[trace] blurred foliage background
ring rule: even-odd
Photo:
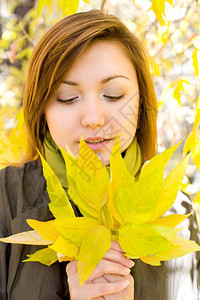
[[[190,162],[181,188],[194,200],[195,209],[200,213],[200,0],[86,0],[82,1],[76,0],[0,0],[0,60],[1,64],[0,75],[0,168],[4,167],[6,163],[16,162],[23,154],[26,148],[25,140],[25,131],[23,125],[23,115],[21,110],[23,90],[26,74],[27,62],[35,45],[48,28],[64,16],[80,11],[90,10],[94,8],[103,10],[120,18],[129,28],[145,45],[152,59],[151,69],[153,74],[159,108],[158,123],[158,153],[178,142],[183,136],[187,135],[185,143],[179,150],[171,161],[172,167],[186,153],[192,151],[192,158]]]

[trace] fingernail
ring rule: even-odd
[[[128,265],[129,267],[133,267],[135,264],[132,260],[128,260]]]
[[[128,280],[125,280],[121,281],[122,288],[123,287],[127,287],[129,285],[129,281]]]
[[[124,271],[128,274],[129,274],[131,270],[128,268],[124,267]]]

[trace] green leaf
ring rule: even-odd
[[[34,253],[35,254],[27,255],[29,258],[25,260],[22,261],[24,262],[31,262],[36,261],[34,262],[39,262],[48,266],[49,266],[58,260],[58,258],[55,251],[49,248],[46,248],[39,250]]]
[[[94,227],[89,230],[88,231],[83,240],[81,246],[78,258],[78,269],[80,285],[82,285],[84,281],[88,279],[88,278],[99,262],[103,257],[108,249],[110,248],[111,244],[111,234],[109,230],[103,226],[99,225],[95,227]]]
[[[45,239],[36,231],[34,230],[30,231],[28,231],[26,232],[20,233],[13,235],[10,236],[5,238],[0,238],[0,240],[1,242],[17,244],[22,244],[39,245],[47,245],[52,243],[52,242]]]

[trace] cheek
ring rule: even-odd
[[[135,101],[134,99],[131,99],[127,101],[119,106],[115,112],[115,118],[118,120],[119,126],[120,124],[124,127],[132,131],[134,131],[135,127],[137,127],[138,116],[139,106],[139,101]]]
[[[73,120],[75,119],[71,116],[73,116],[73,114],[69,112],[63,107],[64,108],[60,107],[52,106],[47,109],[45,113],[46,118],[49,129],[53,131],[53,132],[60,131],[62,132],[68,128],[70,129],[73,125]]]

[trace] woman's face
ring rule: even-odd
[[[120,43],[112,41],[97,41],[77,59],[70,70],[66,75],[55,96],[48,104],[45,113],[48,126],[52,137],[57,145],[66,151],[66,143],[77,158],[78,154],[81,134],[83,138],[105,165],[109,164],[111,151],[117,136],[119,135],[120,148],[122,153],[130,145],[135,135],[137,124],[139,101],[139,89],[135,70],[124,48]]]

